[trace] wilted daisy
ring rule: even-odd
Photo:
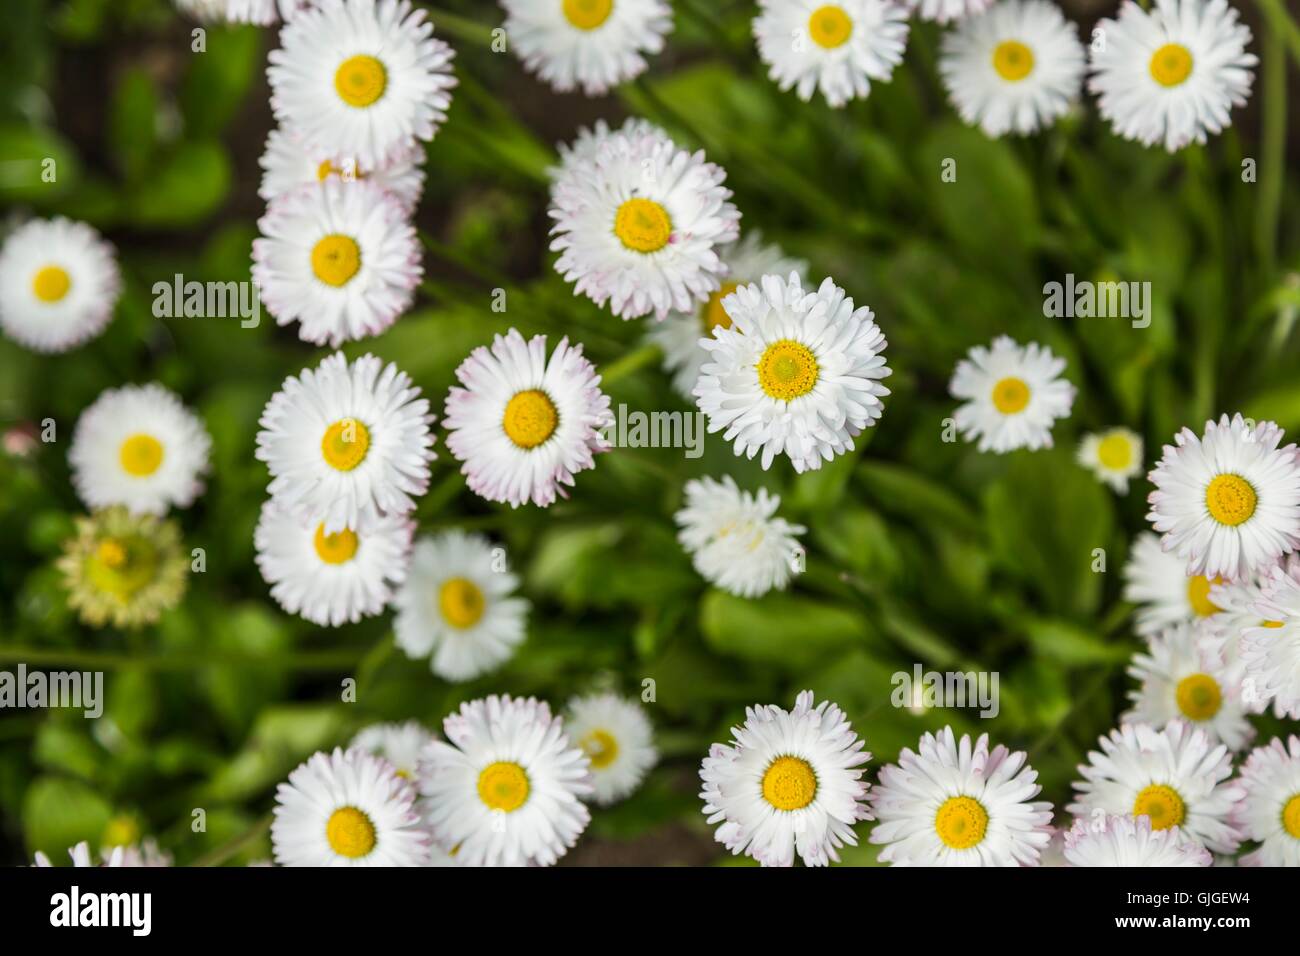
[[[191,557],[183,550],[179,528],[175,521],[164,521],[153,515],[132,515],[120,505],[76,519],[76,534],[64,544],[64,552],[57,562],[68,596],[68,604],[88,626],[100,627],[134,628],[157,621],[162,611],[175,607],[184,595]]]
[[[256,457],[267,463],[273,479],[268,490],[284,509],[324,524],[325,535],[356,527],[362,516],[406,514],[415,507],[414,497],[425,493],[429,479],[429,463],[435,458],[429,405],[405,373],[369,354],[349,364],[342,352],[325,359],[317,369],[306,369],[298,376],[290,376],[270,400],[259,421]]]
[[[672,9],[665,0],[500,0],[507,15],[504,28],[516,52],[528,69],[562,93],[579,88],[588,96],[602,95],[614,86],[640,75],[647,67],[646,56],[663,50],[665,36],[672,31]]]
[[[330,180],[369,180],[391,195],[409,216],[421,198],[425,178],[422,165],[425,156],[423,147],[415,143],[398,150],[389,162],[375,167],[363,167],[354,160],[337,163],[332,159],[307,149],[292,135],[278,128],[271,130],[260,162],[263,172],[258,195],[269,202],[284,194],[299,191],[301,187]]]
[[[299,137],[307,149],[339,162],[354,160],[366,169],[386,164],[415,141],[431,141],[445,118],[456,81],[450,70],[454,51],[434,34],[426,12],[403,0],[318,0],[317,6],[294,18],[281,32],[279,49],[270,51],[268,73],[273,113],[287,131]]]
[[[382,723],[370,725],[359,732],[353,739],[350,746],[381,757],[394,768],[398,776],[411,780],[415,780],[422,751],[426,744],[435,739],[434,735],[416,720],[410,720],[400,723]]]
[[[1292,734],[1285,745],[1276,737],[1267,745],[1253,750],[1242,767],[1238,781],[1245,793],[1233,809],[1232,819],[1244,838],[1261,844],[1256,850],[1242,857],[1241,864],[1249,866],[1300,866],[1300,738]]]
[[[593,781],[593,798],[597,804],[608,805],[626,797],[638,788],[645,775],[659,758],[653,743],[652,727],[644,708],[636,701],[611,693],[602,693],[575,698],[570,701],[566,718],[567,731],[571,739],[589,757]]]
[[[489,672],[509,660],[525,636],[528,601],[515,595],[520,581],[505,565],[504,551],[485,537],[452,530],[417,539],[405,582],[395,597],[394,635],[396,644],[411,658],[428,658],[433,673],[447,680],[465,681]]]
[[[398,775],[387,761],[361,750],[335,748],[332,753],[318,752],[291,772],[287,782],[278,784],[270,837],[276,862],[283,866],[424,866],[429,859],[429,836],[421,826],[415,807],[416,794],[413,785]]]
[[[1253,608],[1263,618],[1256,626],[1246,627],[1240,633],[1239,644],[1242,666],[1243,690],[1249,698],[1263,704],[1272,701],[1276,714],[1300,720],[1300,582],[1295,568],[1277,567],[1262,582],[1261,598]]]
[[[1149,817],[1096,813],[1090,819],[1078,818],[1066,836],[1065,856],[1070,865],[1077,867],[1209,867],[1213,861],[1211,854],[1193,838],[1176,826],[1166,829],[1153,829]]]
[[[871,756],[838,706],[826,701],[815,705],[812,691],[802,691],[790,712],[776,705],[757,705],[747,708],[745,724],[732,728],[731,744],[713,744],[701,767],[703,811],[711,824],[719,824],[714,837],[734,854],[745,853],[766,866],[792,866],[796,854],[810,867],[840,860],[837,851],[843,845],[857,846],[856,822],[873,819],[866,801],[869,784],[862,779]]]
[[[1150,146],[1160,143],[1171,153],[1193,142],[1205,143],[1208,133],[1217,134],[1231,124],[1230,108],[1246,104],[1258,57],[1245,51],[1252,34],[1226,0],[1157,0],[1149,11],[1128,0],[1121,7],[1117,19],[1101,19],[1097,27],[1102,42],[1092,44],[1089,89],[1098,96],[1098,107],[1119,136]]]
[[[674,388],[689,401],[693,400],[693,391],[709,354],[700,345],[701,338],[711,337],[714,327],[730,328],[731,320],[720,302],[740,286],[758,282],[767,274],[784,276],[794,272],[806,283],[807,262],[787,257],[778,246],[764,243],[759,233],[753,230],[738,241],[717,250],[724,265],[722,286],[711,293],[704,303],[687,311],[673,311],[661,322],[650,324],[646,334],[647,340],[660,347],[664,354],[664,369],[672,374]]]
[[[987,733],[972,742],[969,734],[956,739],[950,726],[936,735],[926,732],[919,741],[919,753],[904,747],[897,765],[884,766],[870,800],[878,821],[871,834],[871,842],[885,845],[878,859],[896,865],[923,866],[1001,866],[1034,865],[1051,839],[1051,803],[1031,800],[1041,792],[1036,771],[1027,765],[1025,752],[1012,752],[1000,744],[990,750]]]
[[[559,717],[553,717],[547,704],[537,700],[495,695],[465,703],[443,722],[447,742],[435,741],[428,745],[419,772],[423,814],[438,843],[455,849],[457,862],[470,866],[552,865],[573,846],[591,818],[581,799],[592,792],[590,763],[585,753],[571,742]]]
[[[968,441],[978,441],[978,451],[1003,453],[1020,448],[1040,449],[1052,447],[1051,429],[1055,421],[1069,416],[1075,394],[1075,387],[1060,376],[1065,367],[1065,359],[1058,358],[1046,347],[1033,343],[1023,347],[1007,336],[998,336],[990,347],[976,346],[957,365],[949,387],[952,396],[966,401],[955,411],[955,422]]]
[[[1080,442],[1077,457],[1079,463],[1095,473],[1097,477],[1122,495],[1127,493],[1130,479],[1141,473],[1143,466],[1143,441],[1140,435],[1127,428],[1117,427],[1098,433],[1087,433]]]
[[[806,102],[818,88],[832,107],[841,107],[851,98],[868,96],[872,80],[887,82],[903,57],[909,31],[906,10],[889,0],[841,0],[832,4],[819,0],[760,0],[759,11],[752,24],[760,58],[769,66],[769,74],[783,92],[792,89]]]
[[[299,335],[304,341],[336,347],[342,343],[383,332],[409,307],[423,272],[420,247],[414,230],[400,201],[372,181],[331,179],[277,197],[259,221],[260,236],[254,240],[252,273],[259,293],[280,326],[299,321]]]
[[[807,530],[776,516],[781,498],[761,488],[755,493],[740,490],[731,476],[725,474],[721,480],[708,477],[688,481],[684,488],[685,506],[675,514],[679,541],[691,555],[694,567],[709,582],[737,596],[749,598],[758,597],[772,589],[784,589],[800,564],[804,552],[797,537]]]
[[[1185,427],[1175,437],[1175,445],[1164,445],[1162,457],[1149,477],[1156,490],[1149,495],[1151,509],[1147,517],[1163,536],[1162,546],[1187,561],[1187,573],[1238,579],[1258,570],[1265,570],[1285,553],[1300,547],[1300,456],[1294,444],[1279,448],[1284,431],[1272,422],[1249,423],[1239,413],[1230,420],[1226,414],[1217,422],[1207,421],[1202,439]]]
[[[122,285],[114,250],[91,226],[60,217],[49,220],[32,220],[13,230],[0,248],[0,327],[9,338],[26,348],[43,353],[64,352],[100,334],[112,318]]]
[[[904,5],[912,12],[916,13],[920,19],[937,22],[941,24],[976,14],[988,8],[994,0],[903,0]]]
[[[1126,724],[1100,738],[1101,751],[1090,751],[1088,764],[1078,767],[1084,779],[1075,783],[1076,801],[1066,809],[1080,816],[1090,817],[1095,810],[1121,815],[1148,816],[1153,830],[1164,830],[1177,826],[1216,853],[1235,853],[1240,837],[1227,819],[1230,811],[1243,792],[1235,782],[1228,783],[1232,771],[1230,755],[1224,744],[1214,744],[1204,731],[1177,719],[1158,731],[1147,724]]]
[[[1136,629],[1140,635],[1150,636],[1173,624],[1193,621],[1219,613],[1222,609],[1211,600],[1211,589],[1216,582],[1202,575],[1187,575],[1185,561],[1174,554],[1164,551],[1157,535],[1144,531],[1135,536],[1129,558],[1123,570],[1125,582],[1123,598],[1138,605]]]
[[[663,320],[671,310],[687,311],[705,300],[719,285],[724,267],[717,249],[737,238],[740,213],[731,202],[722,167],[706,162],[702,151],[692,154],[678,147],[660,131],[635,127],[608,134],[601,142],[582,149],[590,159],[571,158],[564,166],[551,188],[552,250],[560,253],[554,268],[582,294],[626,320],[652,313]]]
[[[548,358],[544,334],[527,340],[513,327],[505,336],[495,335],[492,347],[478,346],[455,372],[464,387],[452,386],[446,402],[447,449],[460,461],[470,489],[489,501],[508,502],[515,507],[530,501],[545,508],[554,502],[558,494],[567,497],[563,485],[573,486],[575,473],[594,467],[594,453],[605,446],[599,431],[613,423],[608,396],[600,390],[595,367],[583,356],[581,344],[570,346],[566,336]]]
[[[121,504],[134,513],[164,514],[170,506],[188,507],[203,489],[201,477],[208,470],[211,440],[201,420],[163,386],[153,383],[143,386],[125,386],[103,392],[78,419],[69,456],[74,486],[83,502],[92,509]]]

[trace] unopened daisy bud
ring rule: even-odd
[[[599,805],[609,805],[628,796],[635,791],[659,757],[653,743],[652,726],[645,709],[639,702],[609,692],[573,698],[569,703],[566,725],[570,737],[590,760],[594,788],[592,797]]]
[[[1212,854],[1181,828],[1153,829],[1149,818],[1124,815],[1100,814],[1087,818],[1078,818],[1065,837],[1065,856],[1071,866],[1080,867],[1210,867],[1213,862]]]
[[[998,336],[989,347],[976,346],[957,365],[949,387],[953,398],[966,400],[956,411],[954,416],[957,427],[968,441],[978,441],[978,451],[1003,453],[1020,448],[1052,448],[1052,426],[1056,420],[1068,417],[1075,397],[1074,385],[1059,377],[1065,366],[1065,361],[1053,355],[1050,349],[1033,343],[1023,347],[1007,336]]]

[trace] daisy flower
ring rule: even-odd
[[[268,487],[272,496],[286,510],[323,523],[325,535],[356,527],[363,516],[406,514],[415,507],[414,497],[427,491],[434,438],[429,404],[405,373],[369,354],[349,364],[342,352],[325,359],[318,368],[287,378],[279,391],[270,399],[259,421],[256,457],[267,463],[273,479]]]
[[[955,411],[955,422],[968,441],[978,441],[978,451],[1003,453],[1020,448],[1052,448],[1051,428],[1055,420],[1068,417],[1075,395],[1074,385],[1059,377],[1065,366],[1065,361],[1054,356],[1050,349],[1033,342],[1023,347],[1007,336],[998,336],[988,348],[976,346],[957,365],[949,387],[952,397],[967,400]]]
[[[760,58],[769,67],[769,75],[783,92],[793,89],[802,101],[809,101],[818,88],[831,107],[841,107],[850,99],[869,95],[872,80],[887,82],[903,57],[909,30],[905,9],[889,0],[840,0],[836,3],[825,3],[820,0],[760,0],[759,11],[752,24]]]
[[[1128,0],[1121,7],[1117,19],[1102,19],[1096,27],[1105,42],[1092,44],[1089,89],[1098,96],[1098,108],[1119,136],[1150,146],[1160,143],[1171,153],[1193,142],[1206,143],[1208,133],[1217,134],[1230,125],[1230,108],[1246,104],[1258,57],[1245,51],[1252,35],[1226,0],[1157,0],[1149,11]]]
[[[1027,765],[1025,752],[1012,752],[1000,744],[990,750],[987,733],[973,742],[968,734],[957,740],[949,726],[936,735],[926,732],[919,741],[919,753],[904,747],[897,764],[884,767],[871,798],[878,822],[872,832],[871,842],[885,845],[878,859],[899,866],[999,866],[1034,865],[1051,840],[1052,805],[1031,800],[1041,792],[1036,771]]]
[[[451,72],[452,48],[434,36],[426,11],[402,0],[317,0],[317,6],[298,15],[281,31],[279,48],[270,52],[268,74],[273,112],[286,130],[299,138],[306,149],[341,163],[353,159],[365,169],[387,164],[415,141],[431,141],[445,118],[456,80]]]
[[[909,11],[917,14],[921,20],[933,21],[943,24],[982,12],[987,9],[994,0],[901,0]]]
[[[420,200],[425,179],[422,165],[425,154],[421,145],[412,144],[397,151],[387,164],[366,168],[351,160],[337,164],[329,158],[307,149],[290,134],[276,127],[269,133],[264,152],[259,161],[263,171],[258,195],[269,202],[285,194],[300,191],[301,187],[331,180],[370,180],[395,199],[404,213],[409,216]]]
[[[661,52],[673,27],[671,6],[663,0],[500,0],[507,17],[504,28],[514,48],[526,67],[561,93],[580,88],[586,96],[601,96],[614,86],[640,75],[647,67],[646,56]]]
[[[599,388],[600,378],[591,362],[583,356],[581,344],[570,346],[566,336],[548,358],[544,334],[527,340],[513,327],[505,336],[495,335],[492,347],[478,346],[458,368],[455,374],[464,387],[452,386],[446,401],[447,446],[461,463],[469,488],[489,501],[509,502],[514,508],[529,501],[546,508],[560,495],[567,497],[562,485],[573,486],[575,474],[594,467],[594,453],[605,448],[600,432],[614,423],[607,396]]]
[[[1100,433],[1088,433],[1081,439],[1077,455],[1078,463],[1087,468],[1119,494],[1127,494],[1129,481],[1141,473],[1143,465],[1143,441],[1140,435],[1126,428],[1116,427]]]
[[[806,531],[805,526],[792,524],[775,516],[782,499],[762,488],[756,494],[740,490],[731,476],[725,474],[721,480],[708,477],[688,481],[684,487],[685,506],[674,515],[679,528],[678,539],[690,555],[698,573],[711,583],[737,596],[748,598],[758,597],[775,588],[781,590],[786,587],[803,553],[798,537]]]
[[[1230,420],[1226,414],[1217,422],[1207,421],[1202,439],[1186,427],[1175,436],[1175,445],[1164,445],[1162,458],[1148,477],[1156,488],[1149,496],[1151,509],[1147,517],[1163,537],[1162,546],[1187,561],[1187,573],[1238,579],[1256,570],[1267,570],[1278,558],[1300,546],[1300,456],[1294,444],[1279,448],[1284,432],[1273,422],[1248,423],[1239,413]]]
[[[1085,780],[1074,783],[1077,799],[1066,810],[1077,815],[1090,817],[1097,810],[1115,814],[1149,817],[1152,828],[1158,831],[1177,826],[1215,853],[1234,853],[1241,837],[1228,821],[1228,814],[1243,792],[1237,784],[1227,782],[1232,772],[1230,755],[1224,744],[1213,744],[1205,731],[1177,719],[1158,731],[1147,724],[1126,724],[1100,738],[1101,751],[1090,751],[1088,764],[1078,767]]]
[[[1232,819],[1245,839],[1261,843],[1257,849],[1241,858],[1241,864],[1248,866],[1300,866],[1300,738],[1292,734],[1285,745],[1276,737],[1266,745],[1252,751],[1241,769],[1238,781],[1245,793],[1232,811]]]
[[[299,321],[299,335],[304,341],[332,346],[385,331],[409,307],[423,273],[420,248],[414,228],[399,200],[373,181],[331,178],[276,197],[258,223],[261,234],[254,242],[252,274],[259,293],[280,326]]]
[[[1254,611],[1264,619],[1254,626],[1244,628],[1240,633],[1239,646],[1242,661],[1244,690],[1262,704],[1272,700],[1275,714],[1300,720],[1300,584],[1295,567],[1276,567],[1261,585],[1261,599],[1254,605]]]
[[[349,746],[382,758],[394,768],[398,776],[410,780],[415,780],[422,749],[436,737],[415,719],[399,723],[380,723],[371,725],[361,730],[353,739]]]
[[[574,698],[570,701],[566,720],[569,736],[589,758],[593,780],[593,800],[600,805],[609,805],[628,796],[639,787],[646,773],[657,761],[658,755],[653,743],[652,727],[643,707],[635,701],[609,692]]]
[[[485,537],[452,530],[418,539],[404,583],[395,598],[394,632],[396,645],[411,658],[428,658],[433,673],[449,681],[466,681],[495,669],[511,658],[525,636],[528,601],[516,595],[520,580],[505,567],[504,551]]]
[[[1173,624],[1190,622],[1217,614],[1223,609],[1211,599],[1212,586],[1218,582],[1201,575],[1187,575],[1185,560],[1162,549],[1160,537],[1150,532],[1140,532],[1134,540],[1129,558],[1123,570],[1125,582],[1123,594],[1124,600],[1139,604],[1135,629],[1141,635],[1150,636]]]
[[[0,326],[6,335],[21,346],[42,353],[64,352],[100,334],[111,320],[123,284],[113,248],[89,225],[60,217],[49,220],[32,220],[13,230],[0,248]]]
[[[773,705],[747,707],[745,724],[731,729],[731,744],[713,744],[701,767],[703,811],[709,824],[719,824],[714,838],[734,854],[744,853],[766,866],[792,866],[796,852],[807,866],[824,866],[839,859],[837,849],[845,845],[856,846],[855,823],[873,818],[866,802],[868,783],[862,779],[871,756],[839,707],[827,701],[815,704],[812,690],[799,693],[792,711]]]
[[[1077,867],[1209,867],[1213,864],[1212,854],[1177,826],[1166,829],[1153,829],[1149,818],[1101,813],[1094,816],[1091,820],[1077,819],[1066,837],[1065,856],[1070,865]]]
[[[424,866],[429,858],[429,838],[415,809],[416,792],[411,784],[395,773],[389,762],[361,750],[335,748],[332,753],[318,752],[295,769],[277,789],[271,838],[275,861],[282,866]]]
[[[321,626],[335,627],[383,612],[406,574],[414,523],[402,515],[364,514],[356,524],[328,534],[322,521],[306,521],[280,507],[273,498],[264,503],[254,537],[257,564],[265,581],[271,586],[271,595],[283,609]]]
[[[575,147],[551,187],[552,250],[560,253],[554,268],[582,294],[626,320],[653,312],[660,321],[672,310],[688,311],[718,288],[724,267],[716,250],[738,237],[740,213],[730,201],[731,192],[722,185],[726,175],[720,166],[706,162],[702,151],[692,154],[678,147],[661,132],[635,127],[606,135],[599,143]]]
[[[443,722],[447,742],[435,741],[426,746],[419,773],[424,816],[438,843],[454,848],[458,864],[470,866],[552,865],[574,845],[591,818],[581,799],[592,792],[589,758],[566,736],[561,718],[553,717],[547,704],[534,698],[492,697],[466,702]]]
[[[695,389],[700,410],[709,417],[708,432],[725,431],[724,440],[734,443],[735,453],[752,459],[761,451],[762,468],[767,469],[777,454],[787,454],[797,472],[820,469],[822,462],[854,449],[854,438],[880,418],[887,389],[879,381],[891,374],[882,354],[887,344],[868,307],[855,308],[854,301],[828,277],[816,291],[805,292],[798,276],[792,272],[787,280],[772,274],[725,297],[721,303],[732,325],[714,327],[712,337],[699,342],[709,354]]]
[[[92,510],[120,503],[134,513],[164,514],[171,506],[188,507],[204,488],[200,477],[208,471],[211,440],[200,419],[185,407],[173,393],[155,383],[142,386],[125,386],[103,392],[78,419],[69,456],[73,483],[82,501]]]

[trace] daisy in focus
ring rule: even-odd
[[[1102,19],[1097,26],[1105,43],[1092,44],[1089,89],[1098,96],[1098,108],[1119,136],[1148,146],[1162,144],[1171,154],[1192,142],[1202,143],[1231,125],[1230,109],[1244,105],[1250,93],[1257,56],[1245,51],[1252,34],[1226,0],[1157,0],[1149,11],[1130,0],[1125,0],[1116,19]]]
[[[1116,427],[1101,433],[1088,433],[1081,439],[1077,455],[1078,463],[1087,468],[1119,494],[1127,494],[1130,480],[1141,473],[1143,466],[1143,441],[1140,435],[1126,428]]]
[[[111,320],[123,284],[114,249],[89,225],[60,217],[48,220],[32,220],[13,230],[0,247],[0,328],[9,338],[25,348],[42,353],[62,353],[100,334]]]
[[[300,191],[301,187],[331,180],[369,180],[393,197],[406,215],[411,214],[421,198],[425,177],[422,165],[425,156],[423,147],[415,143],[397,151],[389,162],[378,167],[364,168],[352,160],[339,163],[305,148],[290,134],[276,127],[269,133],[265,149],[259,160],[263,172],[258,195],[269,202],[285,194]]]
[[[593,784],[592,799],[599,805],[609,805],[628,796],[638,788],[649,769],[657,762],[658,755],[653,743],[652,727],[643,707],[635,701],[610,692],[571,699],[566,717],[566,727],[570,737],[590,760]]]
[[[1212,854],[1177,826],[1166,829],[1153,829],[1147,816],[1134,817],[1129,815],[1095,814],[1091,820],[1077,819],[1066,837],[1065,855],[1069,864],[1076,867],[1210,867],[1213,861]]]
[[[1243,866],[1300,866],[1300,738],[1292,734],[1285,744],[1275,737],[1268,745],[1253,750],[1240,770],[1239,783],[1245,792],[1233,810],[1232,819],[1245,840],[1258,842],[1261,846],[1240,859]]]
[[[943,24],[980,13],[988,8],[994,0],[902,0],[905,6],[922,20],[933,21]]]
[[[1239,642],[1244,690],[1250,698],[1257,699],[1261,705],[1272,702],[1275,714],[1300,720],[1300,582],[1297,578],[1300,572],[1294,565],[1272,569],[1261,585],[1261,597],[1253,609],[1262,619],[1257,625],[1245,628],[1240,632]]]
[[[380,757],[392,765],[399,777],[410,780],[415,780],[422,749],[436,737],[415,719],[399,723],[379,723],[366,727],[355,736],[349,746]]]
[[[1065,367],[1065,359],[1058,358],[1047,348],[1034,343],[1022,347],[1008,336],[998,336],[988,348],[976,346],[957,365],[949,387],[953,398],[966,400],[955,412],[955,422],[968,441],[978,441],[979,452],[993,451],[1000,454],[1020,448],[1039,449],[1052,447],[1051,429],[1055,421],[1069,416],[1075,395],[1075,387],[1060,376]]]
[[[1162,549],[1160,537],[1146,530],[1135,537],[1129,558],[1123,570],[1124,584],[1123,599],[1138,605],[1136,628],[1138,634],[1149,637],[1174,624],[1191,622],[1218,614],[1222,609],[1211,598],[1212,587],[1219,582],[1200,575],[1187,575],[1185,560]]]

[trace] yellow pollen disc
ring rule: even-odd
[[[563,12],[565,17],[571,25],[580,30],[592,30],[602,25],[611,15],[613,8],[613,0],[563,0]]]
[[[335,88],[341,99],[350,106],[360,108],[371,106],[383,96],[387,82],[387,73],[383,64],[375,57],[363,54],[350,57],[338,67],[335,77]]]
[[[1237,475],[1231,474],[1221,474],[1212,479],[1207,488],[1205,496],[1206,505],[1212,517],[1222,525],[1237,526],[1250,519],[1256,509],[1257,499],[1256,492],[1249,482]]]
[[[127,562],[127,552],[122,543],[114,539],[105,539],[99,543],[96,552],[96,559],[107,568],[114,569],[121,568]]]
[[[616,214],[614,229],[615,234],[627,249],[646,254],[656,252],[668,244],[672,231],[672,221],[666,209],[657,202],[641,198],[633,198],[622,203]]]
[[[129,474],[135,477],[145,477],[154,473],[161,465],[164,455],[163,446],[158,440],[149,435],[141,433],[128,437],[120,446],[119,457],[122,468]]]
[[[619,749],[616,739],[606,731],[598,729],[587,733],[579,742],[580,747],[588,756],[593,767],[599,769],[606,768],[614,762],[618,755]]]
[[[340,287],[349,282],[359,270],[361,265],[361,254],[357,242],[349,236],[338,234],[330,234],[320,239],[313,248],[311,254],[311,263],[313,274],[321,281],[331,286]]]
[[[1034,70],[1035,58],[1031,49],[1023,43],[1012,39],[1000,42],[994,50],[992,59],[994,68],[1001,78],[1010,82],[1020,82]]]
[[[1221,583],[1221,579],[1217,577],[1212,581],[1203,575],[1196,575],[1188,578],[1187,589],[1188,600],[1196,614],[1201,617],[1207,617],[1217,613],[1222,610],[1210,600],[1209,595],[1212,585]]]
[[[1176,689],[1176,701],[1181,712],[1188,718],[1194,721],[1203,721],[1212,718],[1219,710],[1222,702],[1221,691],[1218,683],[1212,676],[1202,673],[1190,675],[1178,682]]]
[[[517,392],[507,404],[503,418],[503,428],[508,438],[520,449],[532,449],[546,442],[553,434],[558,424],[558,412],[549,396],[543,391],[536,389]]]
[[[1290,798],[1284,807],[1282,815],[1283,827],[1290,836],[1300,840],[1300,792]]]
[[[485,610],[486,603],[482,590],[469,579],[456,577],[446,580],[441,586],[439,592],[439,607],[443,618],[450,625],[459,629],[465,629],[473,626],[480,620]]]
[[[1123,432],[1110,432],[1099,442],[1097,450],[1098,459],[1102,466],[1111,470],[1120,470],[1127,469],[1132,464],[1133,448],[1130,439]]]
[[[41,301],[47,303],[55,303],[63,299],[69,291],[71,286],[71,280],[69,275],[63,268],[53,265],[49,265],[40,269],[33,278],[33,293]]]
[[[1193,60],[1191,53],[1185,46],[1175,43],[1169,43],[1161,47],[1153,54],[1149,64],[1150,73],[1157,83],[1165,87],[1175,87],[1185,82],[1192,72]]]
[[[812,802],[817,792],[817,780],[811,765],[803,759],[790,756],[782,756],[773,761],[765,772],[762,782],[762,796],[772,807],[784,811],[794,811],[804,808]]]
[[[779,400],[790,401],[811,392],[818,380],[819,366],[811,350],[801,343],[788,339],[781,339],[767,347],[756,366],[760,385],[767,395]]]
[[[1145,788],[1138,794],[1133,807],[1133,814],[1137,816],[1148,815],[1153,830],[1162,830],[1183,824],[1185,816],[1185,804],[1177,792],[1167,785],[1152,785]]]
[[[317,528],[314,538],[314,545],[319,558],[327,564],[342,564],[351,560],[355,555],[358,548],[358,537],[354,531],[346,529],[333,534],[325,534],[323,522]]]
[[[517,810],[527,801],[530,791],[528,776],[522,767],[512,762],[497,762],[488,766],[480,773],[477,786],[479,796],[483,803],[491,809],[508,813]]]
[[[706,336],[711,336],[714,328],[720,327],[725,329],[731,328],[732,322],[722,305],[722,299],[731,294],[738,288],[738,282],[724,282],[720,288],[711,294],[701,313],[702,323]]]
[[[328,428],[322,439],[321,446],[322,455],[327,464],[339,471],[349,471],[354,469],[366,458],[370,442],[368,428],[358,420],[349,418],[337,421]]]
[[[996,410],[1005,415],[1015,414],[1024,410],[1030,399],[1030,390],[1028,386],[1022,379],[1015,377],[1007,377],[1000,380],[994,385],[991,398]]]
[[[853,27],[852,20],[840,6],[831,4],[820,7],[811,14],[808,23],[809,34],[815,43],[826,49],[834,49],[844,44],[850,37]]]
[[[338,855],[354,859],[366,856],[373,850],[376,844],[376,836],[374,826],[367,815],[354,807],[347,806],[334,811],[327,822],[326,829],[326,837],[331,847]]]
[[[976,799],[966,796],[949,797],[935,814],[935,830],[944,844],[952,849],[963,850],[976,846],[984,839],[988,823],[988,813]]]

